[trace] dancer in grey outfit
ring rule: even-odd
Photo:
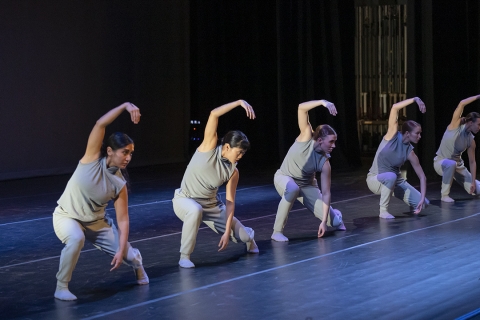
[[[274,176],[274,184],[277,191],[282,198],[278,206],[273,232],[271,239],[281,242],[289,241],[287,237],[282,234],[295,199],[299,201],[311,211],[321,221],[318,231],[318,237],[322,237],[329,226],[333,226],[340,230],[345,230],[340,211],[332,208],[330,204],[331,198],[330,189],[331,179],[330,154],[335,147],[337,136],[334,130],[329,125],[321,125],[313,132],[308,116],[308,111],[318,106],[325,106],[333,116],[337,114],[334,104],[322,99],[301,103],[298,108],[298,122],[300,133],[289,150],[280,168]],[[316,172],[321,172],[321,192],[315,177]]]
[[[134,268],[138,284],[148,284],[149,280],[142,265],[142,258],[139,251],[131,247],[128,241],[129,228],[128,201],[126,182],[121,172],[130,162],[134,148],[133,142],[127,135],[120,133],[112,134],[105,145],[106,149],[102,153],[101,149],[106,127],[113,121],[126,109],[131,115],[132,121],[136,124],[140,119],[139,109],[131,103],[125,103],[110,111],[98,120],[90,134],[85,154],[80,161],[64,192],[58,201],[58,205],[53,214],[53,224],[56,235],[66,245],[61,253],[59,269],[57,276],[57,286],[54,297],[61,300],[77,300],[76,296],[69,291],[68,285],[86,239],[92,242],[94,246],[113,257],[111,271],[118,268],[122,262]],[[106,215],[105,210],[110,200],[114,200],[116,215],[119,228],[117,229],[110,218]]]
[[[239,241],[246,243],[247,251],[251,253],[259,253],[258,248],[254,240],[254,231],[250,228],[244,226],[234,215],[236,190],[239,178],[239,173],[236,167],[237,163],[243,156],[250,146],[247,138],[241,131],[230,131],[223,138],[221,144],[217,147],[217,130],[219,117],[239,106],[243,107],[246,111],[247,117],[251,119],[256,118],[252,107],[245,100],[239,100],[221,106],[211,111],[209,118],[207,122],[202,143],[197,149],[187,168],[181,183],[181,188],[176,190],[172,201],[175,214],[183,221],[179,266],[185,268],[195,268],[189,256],[193,252],[199,227],[202,221],[214,231],[222,235],[218,246],[220,251],[226,249],[230,239],[235,242]],[[226,205],[222,202],[217,189],[226,182]]]
[[[476,134],[480,129],[480,114],[476,112],[469,113],[466,117],[462,117],[464,107],[476,100],[480,100],[480,95],[467,98],[461,101],[455,110],[451,122],[444,134],[441,143],[434,159],[434,169],[442,178],[441,201],[446,202],[455,202],[449,195],[452,183],[454,178],[469,194],[474,194],[480,190],[480,183],[476,178],[476,169],[475,150],[476,146],[473,134]],[[466,149],[471,173],[465,166],[461,156]],[[475,183],[471,182],[475,179]]]
[[[418,143],[421,137],[421,126],[417,122],[410,120],[404,122],[401,132],[398,132],[398,114],[399,110],[415,102],[417,103],[421,112],[424,113],[426,109],[424,104],[419,98],[415,97],[397,103],[392,106],[388,122],[388,129],[378,148],[372,165],[366,179],[369,189],[374,193],[380,195],[380,218],[391,219],[396,218],[388,212],[388,207],[392,194],[399,199],[402,200],[413,209],[414,213],[417,214],[430,203],[425,197],[426,191],[426,178],[417,156],[414,152],[411,143]],[[420,192],[411,186],[401,174],[400,168],[408,159],[420,180]]]

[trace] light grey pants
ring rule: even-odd
[[[218,234],[224,234],[226,230],[227,215],[226,210],[226,206],[221,202],[219,198],[205,200],[189,198],[181,192],[181,189],[177,189],[172,200],[174,211],[178,218],[183,221],[180,253],[189,255],[193,252],[195,245],[199,227],[202,221],[209,227]],[[245,227],[235,216],[232,221],[232,229],[230,235],[231,240],[236,243],[239,241],[246,243],[253,240],[254,233],[252,228]]]
[[[65,245],[61,253],[60,259],[59,270],[57,274],[57,280],[66,283],[70,282],[72,274],[84,245],[85,239],[89,240],[95,247],[113,257],[116,253],[119,247],[119,238],[118,231],[112,220],[107,216],[103,219],[91,222],[83,222],[54,212],[53,217],[53,224],[56,235]],[[142,258],[139,250],[131,247],[130,243],[127,243],[127,254],[122,261],[126,264],[134,268],[139,268],[142,264]]]
[[[380,212],[388,212],[388,207],[392,194],[397,198],[403,201],[413,209],[417,206],[421,198],[421,193],[413,187],[403,178],[392,172],[387,172],[376,175],[370,174],[367,177],[366,181],[369,188],[374,194],[380,195]],[[425,199],[423,208],[427,207],[430,203],[428,199]]]
[[[314,186],[298,186],[294,180],[294,179],[289,176],[284,175],[279,171],[277,171],[274,177],[274,184],[278,193],[282,198],[278,206],[274,227],[274,232],[282,232],[287,222],[289,213],[296,199],[301,203],[319,219],[323,219],[323,207],[324,203],[322,200],[322,194],[318,187]],[[327,220],[327,226],[332,227],[331,223],[335,217],[336,213],[332,207],[330,207],[330,213]]]
[[[442,181],[441,196],[448,196],[450,192],[451,186],[454,178],[467,192],[470,192],[470,189],[472,181],[472,175],[463,164],[459,166],[455,160],[447,159],[442,159],[437,156],[434,159],[434,168],[437,173],[442,177]],[[480,182],[477,180],[475,180],[476,186],[476,194],[480,193]]]

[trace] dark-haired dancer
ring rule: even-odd
[[[391,109],[388,122],[388,129],[378,148],[372,165],[366,179],[369,189],[374,193],[380,195],[380,218],[391,219],[396,218],[388,212],[388,207],[392,194],[399,199],[403,201],[412,208],[414,213],[417,214],[430,203],[425,197],[426,191],[426,178],[417,156],[414,152],[411,143],[418,143],[421,137],[421,126],[417,122],[410,120],[406,121],[402,126],[402,131],[398,132],[398,114],[399,110],[415,102],[417,103],[421,112],[425,113],[426,109],[424,104],[421,99],[415,97],[394,104]],[[409,160],[417,175],[420,181],[420,192],[410,185],[401,174],[400,167],[404,164],[406,160]]]
[[[313,133],[308,115],[308,111],[318,106],[325,106],[334,117],[337,113],[334,104],[325,100],[317,100],[301,103],[298,108],[298,122],[300,133],[289,150],[279,170],[275,173],[274,184],[277,191],[282,198],[278,206],[273,232],[271,239],[282,242],[288,241],[283,232],[290,211],[296,198],[321,221],[318,231],[318,237],[322,237],[327,229],[327,225],[335,227],[340,230],[345,230],[341,212],[330,207],[331,197],[330,191],[331,179],[331,167],[329,162],[330,154],[334,150],[337,137],[336,133],[329,125],[319,125]],[[321,172],[321,192],[315,177],[316,172]]]
[[[470,194],[475,194],[476,190],[480,190],[480,183],[476,178],[476,169],[475,150],[476,146],[473,134],[476,134],[480,129],[480,114],[476,112],[469,113],[466,117],[462,117],[464,107],[476,100],[480,99],[480,95],[467,98],[461,101],[455,110],[450,124],[444,134],[434,160],[434,169],[442,178],[441,201],[446,202],[455,202],[449,195],[452,183],[454,178]],[[469,161],[470,173],[465,166],[461,156],[466,149]],[[475,179],[475,183],[471,182]]]
[[[131,103],[125,103],[108,112],[97,121],[90,134],[86,151],[69,181],[64,192],[58,201],[58,205],[53,214],[53,224],[56,235],[66,245],[61,253],[59,270],[57,274],[57,286],[54,297],[61,300],[77,300],[76,296],[69,291],[68,285],[86,239],[92,242],[94,246],[113,257],[111,271],[118,268],[122,262],[133,267],[138,284],[148,284],[149,280],[142,265],[142,258],[139,251],[131,247],[128,242],[129,228],[128,205],[128,197],[126,183],[121,171],[125,169],[131,159],[134,148],[133,142],[126,134],[118,133],[111,135],[101,151],[106,126],[113,121],[126,109],[131,115],[131,119],[136,125],[140,119],[140,110]],[[114,200],[118,229],[114,225],[112,219],[106,215],[105,209],[110,200]]]
[[[239,173],[236,167],[237,163],[249,148],[250,144],[246,136],[241,131],[230,131],[223,138],[221,144],[217,147],[217,130],[219,117],[239,106],[243,107],[246,111],[247,117],[251,119],[256,118],[252,107],[247,102],[239,100],[221,106],[211,111],[206,126],[203,140],[193,156],[187,168],[181,183],[181,188],[176,190],[173,201],[173,207],[176,214],[183,222],[179,265],[184,268],[195,268],[189,256],[193,252],[199,227],[202,221],[214,231],[222,235],[218,246],[220,251],[226,249],[230,238],[235,242],[240,241],[246,243],[247,251],[251,253],[258,253],[258,248],[254,240],[254,231],[250,228],[243,226],[239,220],[234,217],[236,190],[239,178]],[[226,182],[226,205],[222,202],[217,189]]]

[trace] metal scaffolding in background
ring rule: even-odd
[[[382,4],[377,1],[371,5],[365,5],[366,1],[357,1],[355,9],[356,22],[355,51],[356,97],[359,139],[362,151],[366,153],[375,151],[387,129],[388,115],[391,105],[406,98],[407,80],[407,4],[397,4],[403,1],[384,1],[390,4]],[[399,121],[405,119],[405,109],[402,109]]]

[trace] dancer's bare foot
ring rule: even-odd
[[[272,240],[279,242],[286,242],[290,240],[288,238],[284,236],[282,232],[278,232],[274,231],[271,237]]]
[[[179,266],[183,268],[193,268],[196,266],[191,262],[190,258],[190,255],[182,254],[181,254],[179,262]]]
[[[389,213],[387,212],[381,212],[379,215],[380,218],[387,219],[395,219],[395,217]]]
[[[252,240],[246,243],[247,248],[247,252],[252,253],[259,253],[259,250],[257,245],[254,239],[252,239]]]
[[[135,275],[137,280],[137,284],[142,285],[148,284],[149,283],[149,279],[142,265],[138,268],[134,269]]]
[[[69,291],[68,286],[59,286],[57,283],[57,287],[55,292],[54,295],[55,298],[60,300],[67,301],[72,301],[77,300],[77,297]]]
[[[447,194],[446,196],[442,196],[441,201],[444,202],[449,203],[453,203],[455,200],[450,197]]]

